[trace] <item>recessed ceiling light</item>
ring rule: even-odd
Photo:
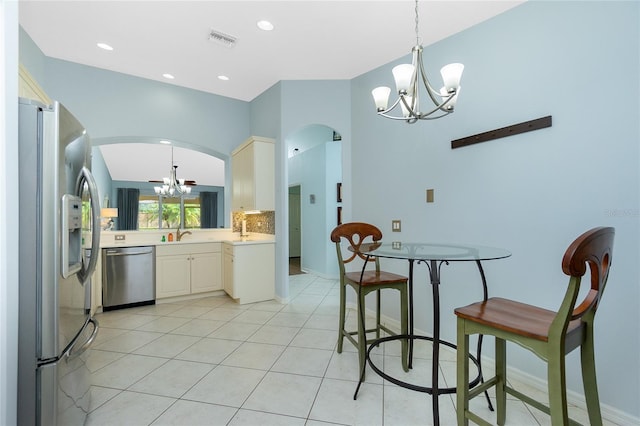
[[[102,49],[110,51],[114,50],[113,49],[113,47],[105,43],[97,43],[97,46]]]
[[[229,79],[230,78],[224,75],[220,75],[219,74],[218,79],[225,81],[228,81]]]
[[[166,73],[165,72],[162,76],[167,79],[173,79],[175,78],[172,74]]]
[[[262,30],[266,31],[270,31],[274,29],[274,25],[270,22],[265,20],[262,20],[257,22],[257,26]]]

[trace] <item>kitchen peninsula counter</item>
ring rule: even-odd
[[[101,233],[100,249],[107,249],[144,246],[155,246],[156,274],[156,303],[166,303],[190,298],[217,295],[225,292],[241,304],[273,299],[275,295],[275,236],[271,234],[251,233],[246,237],[240,237],[239,232],[232,232],[231,229],[191,230],[191,234],[184,235],[180,241],[176,241],[175,229],[173,229],[174,242],[166,241],[170,230],[146,231],[105,231]],[[92,308],[94,312],[102,306],[102,264],[100,255],[92,286],[93,299]],[[246,270],[252,271],[257,268],[260,272],[258,277],[246,277]],[[161,241],[164,234],[165,242]]]
[[[163,236],[168,240],[169,230],[157,231],[103,231],[101,234],[100,248],[147,246],[151,245],[160,246],[206,243],[227,243],[235,245],[266,244],[275,243],[275,236],[271,234],[251,233],[246,237],[240,237],[239,232],[233,232],[229,229],[215,229],[213,230],[188,230],[193,233],[184,235],[180,241],[176,241],[175,234],[175,230],[171,230],[174,236],[174,241],[171,242],[167,241],[161,241]],[[118,240],[118,236],[124,236],[124,240]]]

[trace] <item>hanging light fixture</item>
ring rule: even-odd
[[[388,103],[391,90],[389,87],[377,87],[372,92],[378,114],[384,117],[397,120],[403,120],[409,123],[414,123],[419,120],[441,118],[453,112],[461,88],[460,79],[465,65],[458,63],[448,64],[441,69],[441,74],[445,85],[439,90],[433,89],[425,73],[422,57],[423,48],[420,42],[419,29],[418,0],[415,0],[415,22],[416,44],[412,49],[412,63],[398,65],[392,69],[399,98],[388,108]],[[420,98],[419,88],[422,83],[433,104],[427,112],[420,111]],[[394,116],[390,114],[399,104],[402,115]]]
[[[173,196],[177,194],[189,194],[191,191],[191,186],[196,184],[194,181],[185,181],[185,179],[177,179],[177,170],[178,166],[174,164],[173,153],[173,145],[171,148],[171,162],[170,177],[164,177],[162,181],[150,181],[153,182],[161,182],[163,186],[155,186],[154,189],[156,194],[162,196]]]

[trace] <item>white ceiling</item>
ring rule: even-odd
[[[415,43],[414,2],[405,0],[383,1],[309,1],[303,0],[269,1],[41,1],[21,0],[19,7],[20,24],[47,56],[195,89],[241,100],[250,101],[280,80],[350,79],[407,54]],[[431,44],[496,15],[523,1],[478,1],[449,1],[423,1],[420,5],[420,33],[424,45]],[[236,47],[229,48],[207,40],[212,28],[238,38]],[[271,21],[276,27],[272,32],[265,32],[257,28],[256,22],[263,19]],[[95,46],[100,41],[114,46],[114,51],[105,51]],[[227,83],[216,79],[221,73],[231,78]],[[164,72],[176,76],[171,81],[161,77]]]
[[[226,1],[111,1],[89,0],[83,1],[21,0],[19,4],[19,23],[43,52],[47,56],[211,93],[249,102],[277,82],[283,80],[317,80],[350,79],[408,54],[415,43],[415,25],[414,2],[409,0],[375,1],[360,0],[350,1],[327,0],[249,1],[242,0]],[[420,35],[423,46],[431,44],[503,12],[523,2],[502,0],[436,1],[429,0],[420,2]],[[232,49],[208,40],[212,28],[237,38],[237,44]],[[273,31],[265,32],[257,28],[256,23],[264,18],[276,25]],[[106,51],[95,46],[99,41],[113,46],[114,51]],[[179,168],[192,179],[195,172],[185,164]],[[170,72],[176,79],[168,80],[161,76]],[[228,75],[229,81],[218,80],[217,75]],[[122,153],[115,158],[123,159],[126,155]],[[139,165],[128,170],[144,167]]]

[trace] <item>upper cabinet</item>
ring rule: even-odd
[[[19,97],[37,100],[47,105],[52,104],[51,100],[37,82],[22,64],[19,64]]]
[[[257,210],[275,210],[275,140],[267,138],[252,136],[235,150],[232,153],[232,210],[236,211]]]

